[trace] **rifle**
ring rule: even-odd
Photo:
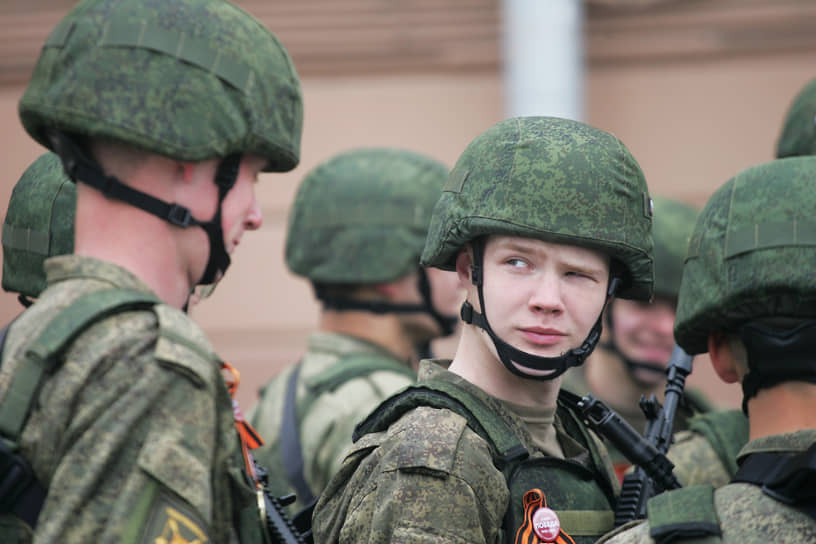
[[[692,369],[692,359],[680,346],[675,346],[667,370],[667,380],[664,406],[660,405],[654,395],[647,399],[642,397],[639,404],[648,419],[643,437],[615,412],[590,394],[576,400],[577,395],[568,392],[567,399],[579,412],[588,426],[608,440],[637,468],[625,476],[615,515],[615,527],[619,526],[632,520],[645,518],[647,501],[652,496],[665,490],[680,488],[681,485],[672,472],[674,466],[665,455],[672,441],[673,424],[677,408],[682,397],[686,378]]]
[[[267,471],[256,464],[256,471],[262,486],[258,491],[258,507],[267,527],[267,531],[274,544],[312,544],[312,536],[311,531],[303,532],[299,531],[287,514],[284,507],[294,502],[296,498],[294,494],[279,498],[270,495],[267,485]]]

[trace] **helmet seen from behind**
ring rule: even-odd
[[[4,290],[17,293],[25,297],[37,298],[46,285],[43,261],[48,257],[72,253],[74,246],[74,224],[76,205],[76,188],[64,171],[59,157],[49,152],[42,155],[27,168],[13,189],[2,230],[3,260],[2,286]]]

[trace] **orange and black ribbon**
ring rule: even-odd
[[[245,419],[239,407],[237,400],[234,398],[240,383],[240,372],[228,363],[222,362],[222,370],[228,372],[230,376],[224,378],[228,390],[232,399],[232,405],[235,424],[240,439],[243,455],[247,470],[257,484],[259,484],[254,462],[249,451],[265,444],[263,440],[257,432]]]
[[[534,528],[533,518],[536,511],[540,508],[547,507],[545,494],[538,488],[527,491],[524,495],[523,499],[524,515],[524,521],[516,533],[515,544],[541,544],[546,542],[537,535]],[[549,542],[554,542],[557,544],[575,544],[574,539],[562,530],[560,530],[556,538]]]

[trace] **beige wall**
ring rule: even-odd
[[[451,73],[384,75],[371,74],[363,77],[304,77],[305,117],[302,164],[294,173],[267,176],[258,187],[265,220],[261,231],[247,234],[237,253],[233,267],[212,298],[193,310],[194,317],[206,329],[223,358],[243,370],[244,382],[239,395],[243,405],[251,404],[257,386],[282,364],[296,360],[303,349],[306,334],[316,321],[317,311],[307,284],[289,275],[282,261],[286,214],[298,181],[310,167],[334,152],[360,145],[398,145],[426,152],[450,164],[474,136],[503,117],[501,83],[497,70],[478,69]],[[672,196],[701,205],[714,189],[743,167],[770,159],[782,116],[791,98],[814,74],[813,51],[801,49],[665,61],[651,59],[617,64],[613,62],[591,63],[587,75],[588,122],[616,133],[629,146],[643,167],[653,193]],[[24,169],[42,151],[21,129],[15,110],[23,84],[0,87],[0,207],[4,208],[14,182]],[[717,401],[734,407],[741,395],[736,387],[724,388],[712,375],[708,362],[700,357],[690,381],[714,394]],[[20,309],[13,295],[0,294],[0,320],[8,320]],[[439,348],[442,353],[450,353],[453,343],[448,341]]]

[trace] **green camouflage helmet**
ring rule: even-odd
[[[776,157],[780,158],[816,154],[816,78],[803,88],[797,95],[789,108],[785,118],[784,125],[777,144]]]
[[[656,296],[674,298],[678,297],[682,274],[682,270],[689,240],[698,212],[694,207],[676,201],[655,196],[653,226],[655,279],[654,291]]]
[[[709,332],[734,331],[745,322],[757,318],[780,316],[803,319],[816,317],[816,224],[813,213],[816,207],[816,157],[791,157],[762,164],[742,171],[715,192],[699,216],[690,241],[680,291],[675,326],[675,339],[690,354],[706,353]]]
[[[272,33],[246,12],[223,0],[86,0],[77,5],[53,30],[44,45],[19,108],[22,124],[32,137],[51,149],[50,130],[120,141],[145,150],[183,161],[199,161],[240,153],[251,153],[267,159],[266,171],[289,171],[298,164],[302,123],[302,98],[299,80],[288,53]]]
[[[368,148],[344,152],[325,161],[307,174],[300,186],[290,215],[286,248],[286,261],[292,272],[318,283],[376,283],[392,281],[417,270],[433,208],[438,198],[448,170],[443,164],[426,156],[400,149]]]
[[[544,117],[523,117],[502,121],[475,138],[464,151],[449,176],[433,215],[422,259],[422,265],[454,270],[457,253],[465,243],[480,236],[493,234],[537,238],[545,241],[585,247],[601,251],[618,260],[627,270],[617,296],[646,300],[651,299],[653,283],[653,244],[651,232],[651,201],[643,174],[637,162],[620,140],[606,132],[576,121]]]
[[[74,244],[74,222],[76,206],[76,188],[65,173],[58,157],[50,152],[42,155],[27,168],[13,189],[2,231],[3,259],[2,286],[4,290],[21,294],[35,299],[45,287],[46,283],[43,261],[52,256],[72,253]]]

